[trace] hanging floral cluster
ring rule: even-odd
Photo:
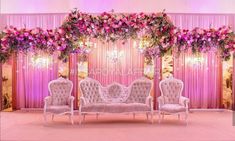
[[[223,26],[223,27],[217,29],[211,28],[207,30],[206,29],[196,28],[191,31],[187,30],[182,30],[177,32],[176,35],[177,41],[176,39],[176,44],[177,50],[179,53],[185,50],[191,49],[193,53],[205,52],[212,51],[218,51],[220,54],[221,58],[225,59],[223,60],[227,60],[231,57],[230,53],[235,50],[235,35],[230,27]]]
[[[37,51],[42,50],[47,53],[52,53],[55,51],[54,32],[51,30],[44,30],[40,28],[30,29],[31,30],[23,28],[22,29],[18,29],[14,27],[9,27],[2,31],[1,36],[0,56],[0,62],[4,62],[10,57],[12,53],[22,52],[24,53],[28,52],[32,52],[37,53]]]
[[[167,51],[174,43],[174,31],[175,27],[169,19],[169,18],[164,12],[160,13],[144,14],[145,13],[121,14],[114,14],[105,12],[97,16],[91,15],[74,10],[67,17],[65,21],[60,29],[61,31],[66,37],[70,42],[72,44],[81,38],[92,38],[101,40],[106,42],[107,41],[126,40],[130,38],[133,39],[140,40],[143,38],[147,39],[149,42],[148,46],[144,46],[144,53],[147,58],[151,58],[163,55],[165,51]],[[69,47],[73,45],[68,45]]]
[[[144,55],[149,60],[150,60],[157,56],[163,56],[166,52],[176,46],[178,52],[190,49],[194,52],[205,52],[211,50],[219,50],[222,58],[227,59],[230,57],[230,52],[234,50],[235,41],[234,36],[235,36],[231,29],[227,27],[223,27],[216,30],[214,29],[205,30],[205,29],[196,28],[191,31],[187,30],[179,30],[176,32],[175,27],[164,12],[158,13],[146,14],[142,13],[124,14],[103,13],[98,15],[92,15],[73,10],[66,18],[61,26],[53,30],[44,30],[40,28],[30,29],[18,29],[14,27],[8,27],[0,33],[0,62],[5,62],[13,53],[24,52],[35,52],[42,51],[49,53],[60,52],[59,59],[66,61],[70,53],[76,53],[86,57],[91,49],[93,40],[101,40],[105,42],[120,40],[124,42],[129,39],[134,39],[136,42],[136,46]]]

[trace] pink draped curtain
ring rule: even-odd
[[[58,76],[58,69],[57,56],[53,56],[51,57],[52,61],[50,62],[52,63],[47,66],[43,67],[34,66],[32,63],[32,55],[28,54],[29,55],[19,54],[18,53],[17,60],[17,71],[16,69],[17,77],[17,89],[16,98],[17,102],[16,109],[27,108],[39,108],[43,107],[43,103],[44,97],[48,96],[48,85],[49,81],[50,81],[57,78]]]
[[[200,56],[194,55],[192,53],[186,52],[188,53],[183,53],[179,56],[175,54],[174,61],[174,77],[180,79],[184,82],[184,88],[183,95],[189,98],[190,100],[190,104],[191,108],[219,108],[221,107],[222,95],[222,62],[220,57],[213,52],[206,53],[204,54],[200,54]]]
[[[143,56],[138,50],[139,49],[134,48],[133,41],[134,40],[128,39],[124,45],[121,40],[114,43],[110,42],[108,43],[104,43],[100,41],[97,41],[96,44],[97,47],[92,50],[89,56],[88,66],[89,76],[90,77],[95,79],[101,82],[101,84],[106,85],[107,85],[113,82],[117,82],[123,84],[127,86],[128,85],[134,80],[139,78],[143,76],[144,61],[144,57]],[[108,54],[114,50],[116,48],[120,55],[121,54],[122,54],[118,59],[116,62],[112,61]]]

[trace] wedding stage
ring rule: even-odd
[[[72,0],[60,2],[55,1],[37,0],[39,8],[34,3],[27,0],[22,0],[34,8],[21,9],[19,1],[14,0],[0,0],[0,30],[0,140],[69,140],[196,140],[234,140],[235,110],[235,59],[235,12],[232,0],[216,0],[212,3],[208,0],[202,0],[198,3],[191,0],[186,1],[152,0],[146,2],[114,1],[106,1],[108,5],[100,6],[103,0],[96,0],[92,3],[82,0]],[[206,9],[202,8],[200,2],[212,8]],[[45,5],[51,7],[46,9]],[[137,8],[133,8],[133,3]]]

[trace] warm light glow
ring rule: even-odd
[[[46,56],[37,55],[39,56],[34,56],[31,58],[31,62],[32,66],[36,67],[37,68],[48,68],[51,63],[52,62],[50,57]]]
[[[90,40],[88,37],[87,39],[81,40],[76,43],[77,45],[78,46],[82,49],[83,53],[90,53],[92,49],[92,48],[96,48],[97,44],[96,46],[96,43],[94,43],[91,41]]]
[[[119,58],[123,57],[124,53],[123,51],[118,51],[116,47],[115,46],[114,50],[110,51],[107,52],[107,55],[108,59],[109,59],[115,63],[119,60]]]
[[[193,57],[189,57],[186,59],[186,63],[193,64],[202,64],[204,62],[204,58],[201,56],[191,56]]]
[[[146,37],[141,38],[139,41],[134,41],[133,43],[133,47],[135,48],[139,48],[138,49],[141,53],[145,52],[143,51],[150,46],[150,40]]]

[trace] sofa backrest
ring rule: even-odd
[[[105,102],[110,103],[121,103],[125,102],[128,97],[128,87],[125,87],[125,86],[118,83],[115,83],[115,82],[105,87],[102,87],[101,90],[101,94],[103,95],[101,95]]]
[[[127,98],[126,103],[146,103],[146,98],[150,95],[151,87],[152,89],[152,84],[151,80],[150,80],[146,78],[140,78],[142,79],[138,79],[133,82],[129,87],[130,91],[129,93],[129,97]]]
[[[79,84],[79,86],[81,93],[81,97],[82,95],[85,99],[87,104],[92,103],[99,103],[103,102],[103,98],[102,100],[100,93],[101,84],[97,81],[93,79],[89,78],[84,78],[86,79],[81,80]]]
[[[163,80],[159,83],[160,91],[161,91],[161,95],[164,99],[164,103],[167,104],[177,104],[179,103],[179,99],[182,93],[183,89],[183,82],[181,80],[173,78],[174,77],[169,77],[171,78],[167,78]]]
[[[50,94],[52,98],[52,105],[67,105],[68,103],[68,99],[71,95],[72,90],[73,86],[73,84],[70,80],[62,78],[61,76],[60,78],[59,78],[55,80],[50,81],[48,85],[48,87]]]

